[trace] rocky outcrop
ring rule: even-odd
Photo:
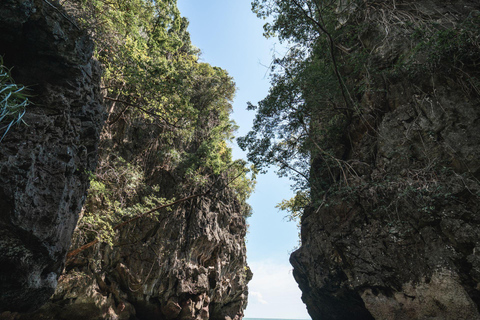
[[[103,120],[103,108],[101,104],[99,67],[92,57],[92,44],[88,38],[60,8],[45,0],[4,0],[0,7],[0,54],[4,56],[4,64],[11,68],[14,79],[30,88],[32,105],[28,107],[24,120],[26,124],[11,129],[0,145],[0,311],[26,311],[38,309],[53,294],[64,265],[65,255],[71,243],[72,234],[85,199],[89,172],[95,169],[97,144]]]
[[[184,319],[238,320],[242,318],[247,299],[247,284],[252,275],[246,264],[244,238],[246,230],[245,220],[233,202],[229,203],[221,200],[230,198],[228,190],[214,196],[195,199],[175,210],[161,213],[157,219],[145,218],[134,224],[128,226],[120,232],[113,248],[107,245],[99,245],[92,251],[81,254],[67,264],[67,271],[61,278],[57,289],[50,302],[36,313],[21,316],[16,314],[16,319]]]
[[[371,73],[358,80],[371,86],[357,100],[362,112],[352,117],[344,136],[342,160],[349,164],[337,185],[324,194],[321,203],[306,210],[301,221],[302,246],[290,256],[295,278],[303,292],[302,297],[313,320],[340,319],[344,320],[367,319],[398,320],[405,319],[480,319],[480,132],[480,113],[478,23],[479,3],[470,1],[389,1],[383,2],[371,1],[365,6],[353,7],[351,12],[362,17],[362,23],[374,22],[360,35],[362,43],[370,53],[365,68],[370,68]],[[312,169],[314,175],[321,161],[317,158]],[[428,32],[430,39],[422,38],[422,32]],[[469,29],[469,20],[478,29]]]
[[[64,266],[64,257],[83,204],[87,181],[94,171],[102,111],[99,101],[99,74],[97,66],[91,59],[92,44],[70,16],[61,8],[46,0],[8,0],[0,10],[0,31],[6,39],[5,62],[15,67],[13,75],[16,81],[33,86],[35,105],[28,110],[25,119],[28,126],[9,132],[1,147],[0,206],[2,210],[0,248],[0,319],[185,319],[241,320],[247,301],[247,284],[252,275],[246,263],[245,234],[245,204],[238,195],[227,172],[215,173],[211,169],[202,167],[203,181],[196,181],[185,173],[185,166],[170,166],[164,155],[174,142],[186,148],[177,154],[193,156],[218,123],[219,111],[212,111],[206,122],[199,121],[203,134],[196,134],[190,145],[178,131],[173,142],[171,134],[162,141],[162,134],[182,127],[173,125],[166,126],[143,115],[130,115],[122,105],[103,131],[99,149],[98,176],[112,174],[112,180],[95,181],[103,190],[92,188],[84,211],[85,217],[74,235],[72,250],[96,238],[108,229],[104,242],[72,256]],[[167,199],[181,199],[197,193],[201,195],[165,210],[136,219],[114,232],[110,228]],[[65,2],[73,16],[82,12],[77,2]],[[193,99],[189,102],[197,108],[205,108],[205,99]],[[118,183],[119,197],[104,186]],[[111,204],[123,195],[122,206]],[[50,297],[50,301],[38,310],[30,313]],[[116,175],[126,173],[131,174],[124,180]],[[63,269],[64,273],[57,282],[58,275]]]
[[[188,184],[184,168],[170,169],[168,164],[162,163],[162,144],[171,145],[172,139],[161,140],[159,135],[176,126],[165,127],[142,116],[125,119],[125,107],[103,132],[100,146],[98,142],[103,116],[99,87],[100,75],[98,64],[91,58],[93,45],[71,16],[57,4],[47,0],[6,0],[0,9],[1,52],[7,65],[14,67],[12,74],[16,81],[31,87],[33,105],[28,109],[24,119],[27,125],[10,130],[0,148],[0,319],[192,319],[237,320],[242,319],[247,299],[247,284],[252,275],[246,263],[245,240],[245,204],[227,173],[206,173],[203,181]],[[74,235],[72,249],[83,245],[117,223],[131,218],[153,203],[186,197],[202,189],[201,195],[165,210],[133,220],[101,240],[108,240],[75,255],[65,263],[65,254],[70,245],[76,223],[84,202],[88,181],[95,169],[98,148],[100,153],[98,166],[114,176],[124,167],[109,162],[119,161],[133,177],[124,183],[129,192],[124,204],[130,211],[115,205],[108,207],[106,193],[116,200],[101,182],[104,194],[92,187],[84,213],[110,221],[95,230],[86,219]],[[220,115],[213,111],[201,128],[206,132],[215,126]],[[187,151],[194,154],[208,134],[198,134]],[[78,3],[66,2],[72,15],[82,12]],[[123,195],[121,180],[118,193]],[[185,145],[180,135],[178,145]],[[36,311],[50,297],[49,302]],[[138,180],[145,184],[139,188]]]

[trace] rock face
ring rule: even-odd
[[[48,300],[55,290],[58,278],[63,269],[65,258],[80,211],[84,202],[88,183],[88,172],[95,169],[97,144],[103,121],[103,108],[101,104],[99,67],[92,59],[92,44],[87,37],[62,10],[46,1],[36,0],[4,0],[0,7],[0,54],[4,56],[4,64],[12,68],[14,80],[30,87],[33,104],[29,106],[24,117],[26,124],[12,129],[0,144],[0,310],[21,311],[35,310]]]
[[[422,69],[431,59],[426,41],[421,48],[410,26],[425,21],[442,27],[449,41],[457,41],[468,27],[457,27],[472,18],[477,27],[471,38],[478,40],[478,2],[466,1],[445,2],[437,1],[387,1],[382,4],[373,1],[369,6],[354,8],[365,20],[392,21],[388,28],[381,22],[362,35],[362,42],[371,53],[366,67],[377,68],[376,78],[365,79],[375,87],[358,98],[357,102],[366,112],[360,117],[354,116],[346,130],[349,143],[344,143],[344,159],[354,169],[347,172],[347,186],[326,193],[323,205],[306,209],[302,219],[301,227],[302,247],[291,255],[295,278],[303,292],[303,299],[313,320],[340,319],[344,320],[367,319],[398,320],[405,319],[480,319],[480,139],[480,101],[478,81],[478,42],[473,46],[459,42],[449,47],[432,50],[440,63],[431,68]],[[390,68],[404,62],[400,69],[409,66],[410,74],[401,72],[394,74]],[[465,56],[457,55],[463,45],[469,48]],[[432,35],[442,35],[442,31],[434,31]]]
[[[14,66],[13,75],[18,83],[32,85],[34,105],[29,108],[24,118],[28,126],[15,128],[0,145],[0,319],[183,319],[241,320],[247,301],[247,284],[252,275],[246,263],[245,235],[246,231],[245,204],[241,203],[235,189],[227,184],[231,179],[226,173],[210,174],[208,183],[216,188],[206,196],[193,198],[167,210],[143,217],[117,231],[111,244],[99,244],[76,255],[64,264],[65,254],[73,241],[72,249],[83,245],[91,235],[84,231],[73,232],[84,202],[89,176],[95,169],[97,148],[100,152],[99,163],[108,163],[110,157],[120,156],[126,163],[144,155],[145,147],[160,128],[135,120],[127,125],[120,121],[102,133],[106,138],[98,144],[103,117],[99,88],[100,74],[97,64],[91,58],[93,45],[64,10],[47,0],[5,0],[0,7],[0,25],[1,53],[7,66]],[[177,180],[182,180],[182,174],[167,172],[162,163],[153,163],[151,170],[159,173],[146,175],[150,186],[158,186],[158,197],[169,199],[189,194]],[[190,189],[197,190],[207,187],[200,184]],[[103,202],[100,194],[95,201]],[[202,141],[196,141],[197,149]],[[50,296],[49,302],[42,306]]]
[[[60,280],[56,291],[50,302],[36,313],[22,316],[17,315],[17,319],[183,319],[237,320],[242,318],[247,299],[247,283],[253,275],[246,265],[244,238],[246,230],[245,220],[234,206],[218,199],[229,199],[228,190],[219,194],[201,199],[195,199],[174,211],[161,213],[157,220],[146,218],[125,228],[120,232],[113,248],[106,245],[100,245],[94,250],[81,254],[67,264],[67,271]]]

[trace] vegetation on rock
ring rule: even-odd
[[[0,133],[4,132],[0,138],[0,143],[13,125],[21,123],[23,115],[25,114],[26,108],[30,102],[29,101],[28,96],[25,92],[25,87],[15,83],[8,68],[3,65],[3,59],[0,55],[0,129]]]
[[[478,257],[480,216],[478,207],[480,192],[479,104],[480,98],[480,5],[474,1],[441,2],[435,1],[387,1],[253,0],[253,11],[269,21],[265,26],[265,35],[276,35],[289,46],[288,54],[274,60],[272,67],[272,87],[267,97],[256,106],[250,105],[257,113],[252,131],[238,141],[249,153],[249,159],[261,168],[277,164],[280,175],[289,175],[295,182],[296,196],[279,204],[279,208],[287,210],[292,219],[301,218],[301,247],[290,256],[294,276],[303,292],[302,298],[313,319],[422,319],[427,318],[480,319],[479,304],[480,261]],[[449,291],[456,290],[454,296],[439,289],[436,283],[448,283]]]
[[[355,163],[353,145],[360,127],[364,127],[369,135],[375,136],[378,132],[377,127],[382,120],[387,95],[386,86],[406,77],[421,87],[426,81],[421,79],[427,74],[447,76],[451,79],[459,79],[466,96],[478,96],[480,92],[480,75],[478,64],[480,60],[479,11],[471,11],[466,19],[460,21],[453,15],[441,20],[430,20],[427,7],[422,19],[418,19],[411,4],[373,1],[340,1],[296,0],[283,1],[269,0],[254,0],[251,9],[261,18],[270,20],[264,27],[266,37],[275,35],[288,46],[289,50],[284,57],[274,59],[272,66],[272,86],[267,97],[256,106],[249,104],[249,109],[257,111],[253,129],[245,136],[238,139],[242,148],[249,151],[249,160],[261,169],[272,164],[278,166],[280,175],[289,175],[295,182],[294,187],[298,193],[295,197],[279,204],[280,209],[287,210],[295,219],[306,205],[318,206],[329,205],[326,196],[336,192],[348,192],[353,180],[358,180],[361,175],[361,164]],[[427,165],[414,160],[410,168],[429,174],[442,171],[446,164],[436,160],[436,166],[429,165],[427,171]],[[373,147],[369,156],[374,157]]]
[[[231,104],[235,91],[235,84],[226,71],[198,61],[199,51],[191,45],[187,29],[188,21],[180,15],[175,1],[121,0],[108,2],[92,0],[71,0],[64,3],[78,18],[83,27],[88,29],[96,44],[95,55],[104,67],[103,84],[108,116],[102,137],[98,167],[95,173],[86,172],[91,178],[90,191],[79,227],[80,234],[87,240],[94,238],[111,243],[115,225],[170,202],[209,190],[213,193],[222,189],[216,182],[222,178],[229,182],[226,187],[231,189],[246,218],[252,212],[246,201],[254,185],[245,162],[233,160],[228,143],[233,137],[236,126],[230,118]]]

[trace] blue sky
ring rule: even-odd
[[[254,113],[245,109],[248,100],[255,104],[266,96],[269,88],[268,67],[276,50],[282,50],[276,39],[265,39],[262,34],[264,21],[257,18],[250,10],[250,0],[178,0],[178,5],[182,15],[188,18],[190,22],[189,30],[193,44],[202,51],[201,60],[227,70],[236,82],[237,92],[233,105],[234,109],[232,116],[240,127],[237,136],[242,136],[250,130]],[[251,318],[273,318],[310,319],[300,298],[301,293],[291,274],[291,267],[288,261],[290,252],[298,245],[298,231],[294,222],[287,222],[284,218],[285,212],[280,212],[275,207],[281,200],[292,197],[289,179],[278,179],[274,172],[259,176],[255,192],[249,201],[253,208],[253,216],[248,219],[249,229],[247,236],[247,252],[248,262],[254,274],[254,278],[249,285],[249,303],[244,316]],[[240,149],[234,144],[234,158],[245,157]]]

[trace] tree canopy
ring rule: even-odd
[[[83,27],[88,29],[96,45],[95,55],[104,68],[102,82],[105,102],[108,109],[108,116],[101,139],[99,160],[96,172],[88,173],[91,178],[91,187],[79,229],[87,238],[96,237],[104,241],[111,241],[112,232],[115,225],[152,209],[195,194],[204,194],[209,190],[228,190],[244,215],[248,217],[252,211],[246,202],[255,182],[247,176],[249,170],[244,161],[233,161],[228,143],[237,127],[230,118],[231,103],[235,93],[235,84],[226,71],[199,61],[199,50],[192,45],[187,31],[188,21],[180,15],[175,0],[156,1],[150,0],[67,0],[64,4],[76,16]]]
[[[293,187],[298,193],[293,199],[282,202],[279,206],[297,216],[303,207],[309,204],[320,205],[329,189],[343,187],[349,178],[356,175],[349,161],[353,144],[350,134],[352,124],[365,127],[371,134],[375,134],[376,121],[381,118],[385,106],[369,101],[374,98],[381,100],[387,82],[397,82],[400,78],[420,83],[425,74],[442,74],[447,77],[456,74],[468,83],[463,89],[469,94],[480,92],[475,67],[478,63],[478,11],[471,12],[467,19],[460,21],[445,20],[441,22],[411,17],[423,15],[412,1],[398,4],[394,1],[272,0],[252,0],[252,11],[267,22],[264,26],[264,36],[277,36],[289,49],[283,57],[274,59],[271,68],[271,88],[267,96],[256,105],[249,104],[248,109],[256,111],[253,128],[246,136],[239,138],[239,145],[248,152],[248,159],[261,169],[274,165],[281,176],[288,176],[295,181]],[[391,52],[391,56],[382,57],[379,47]]]
[[[271,69],[271,88],[268,95],[256,106],[249,104],[248,108],[257,112],[252,130],[244,137],[239,138],[239,144],[244,150],[248,150],[248,159],[261,169],[274,164],[279,168],[278,173],[282,176],[290,176],[295,182],[294,186],[298,192],[296,199],[284,202],[279,206],[285,210],[288,203],[293,203],[296,211],[300,202],[305,204],[312,182],[310,167],[312,160],[319,154],[328,167],[337,166],[339,150],[335,150],[336,140],[341,139],[342,130],[351,106],[345,84],[339,70],[340,66],[336,59],[335,38],[339,33],[336,22],[333,18],[332,12],[336,10],[336,2],[303,0],[276,1],[268,0],[254,0],[251,9],[261,18],[271,21],[264,25],[265,36],[278,36],[281,41],[289,47],[284,57],[274,59]],[[321,118],[330,120],[319,125]],[[337,174],[329,170],[332,177]]]

